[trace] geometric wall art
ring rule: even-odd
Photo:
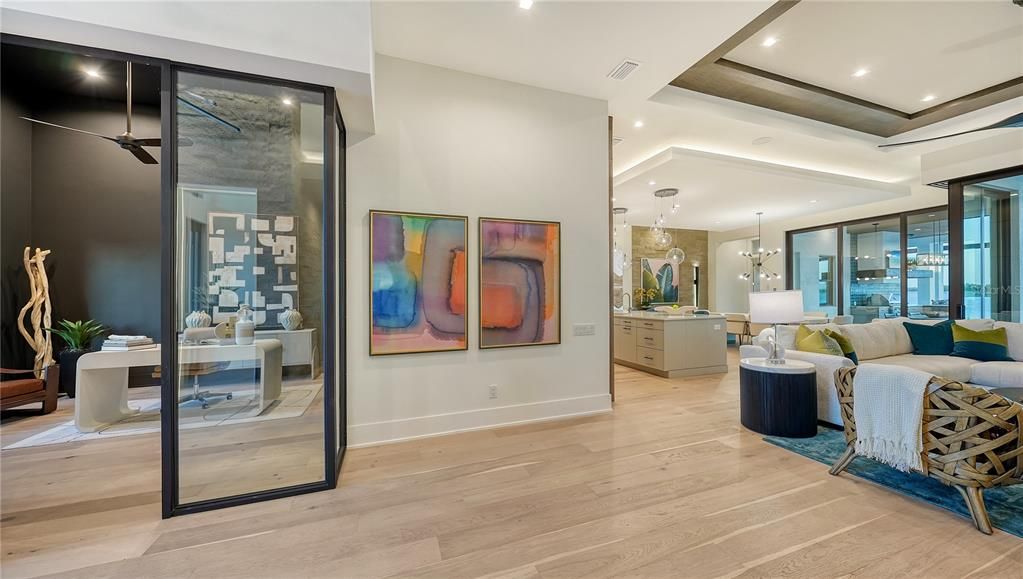
[[[679,298],[679,285],[680,275],[679,264],[665,259],[641,258],[641,288],[645,291],[653,290],[653,296],[643,301],[650,302],[678,303]]]
[[[370,211],[370,355],[383,355],[467,350],[467,304],[468,282],[466,267],[467,217],[446,215],[382,211]]]
[[[237,313],[240,304],[247,304],[252,308],[255,325],[266,328],[279,326],[278,315],[288,307],[298,310],[298,221],[296,217],[280,215],[262,215],[228,212],[209,212],[207,220],[208,272],[208,296],[214,325]]]
[[[486,218],[479,218],[480,269],[479,279],[480,349],[552,344],[559,344],[561,340],[560,283],[560,223],[556,222]]]

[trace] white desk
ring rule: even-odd
[[[84,355],[79,359],[77,367],[77,396],[75,402],[75,425],[80,432],[95,432],[101,428],[134,415],[138,412],[127,405],[128,385],[128,367],[158,366],[162,363],[160,345],[155,348],[122,352],[106,351],[92,352]],[[180,345],[178,352],[179,364],[242,361],[257,360],[261,369],[259,386],[256,390],[255,397],[261,411],[281,395],[282,344],[277,340],[257,340],[253,345]]]
[[[319,373],[317,364],[318,352],[315,327],[296,330],[255,330],[256,339],[277,339],[283,344],[283,351],[282,366],[310,366],[310,379],[315,379]]]

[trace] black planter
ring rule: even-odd
[[[89,352],[88,350],[65,350],[58,353],[59,371],[59,379],[60,391],[66,393],[70,398],[74,398],[76,394],[76,378],[77,364],[80,357]]]

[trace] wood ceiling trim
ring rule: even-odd
[[[673,86],[790,114],[882,137],[890,137],[1018,97],[1023,96],[1023,77],[1013,79],[914,113],[909,113],[727,59],[726,55],[799,3],[799,0],[779,0],[669,84]]]

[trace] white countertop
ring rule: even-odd
[[[718,314],[700,315],[688,315],[668,313],[634,310],[627,313],[614,313],[614,318],[623,318],[649,320],[676,321],[683,321],[706,320],[710,319],[719,320],[726,319],[723,315]]]
[[[745,358],[740,360],[740,367],[760,372],[765,372],[779,374],[803,374],[815,372],[815,366],[811,363],[798,360],[785,360],[785,364],[769,364],[766,358]]]

